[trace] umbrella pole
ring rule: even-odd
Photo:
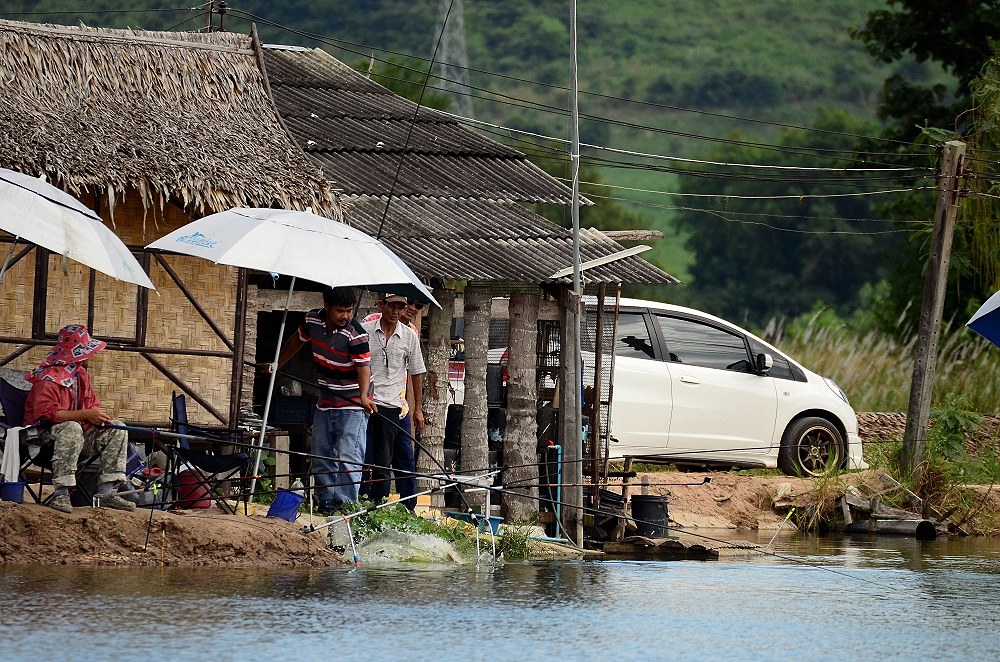
[[[254,465],[250,487],[250,498],[252,499],[256,484],[269,414],[278,368],[278,363],[282,347],[288,311],[291,305],[296,278],[293,275],[289,288],[285,307],[283,312],[277,341],[277,345],[264,407],[261,428],[256,450]]]
[[[0,269],[0,279],[1,281],[9,266],[10,260],[12,256],[17,244],[17,239],[19,238],[16,234],[13,242],[3,265]]]

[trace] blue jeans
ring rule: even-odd
[[[396,490],[401,499],[416,494],[416,480],[412,473],[399,473],[403,472],[415,472],[414,442],[411,436],[411,416],[408,412],[407,415],[399,421],[399,428],[395,440],[392,458],[392,466],[394,470]],[[416,499],[411,499],[403,502],[411,511],[415,509]]]
[[[357,501],[366,447],[367,413],[361,409],[340,409],[336,410],[315,410],[313,422],[312,448],[314,472],[320,509],[329,511]]]

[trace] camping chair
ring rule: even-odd
[[[195,477],[194,486],[187,484],[188,494],[198,491],[197,486],[201,486],[223,511],[235,515],[235,509],[225,500],[227,482],[240,479],[249,473],[250,457],[246,452],[232,452],[227,454],[220,452],[226,444],[242,444],[242,431],[225,431],[221,433],[202,429],[188,424],[185,395],[174,393],[172,397],[172,429],[176,434],[203,438],[208,447],[204,450],[192,448],[191,439],[178,437],[176,446],[161,446],[171,459],[171,472],[176,478],[183,468],[192,471]],[[179,503],[186,503],[195,499],[187,498],[178,494]]]
[[[42,500],[41,495],[43,485],[51,482],[53,447],[51,441],[42,441],[39,437],[44,424],[37,424],[23,428],[19,440],[19,452],[21,460],[19,474],[16,480],[22,481],[35,503],[45,504],[48,499]],[[7,434],[11,429],[22,427],[28,390],[21,389],[0,377],[0,405],[4,413],[4,421],[0,422],[0,430],[3,434],[5,445],[11,441],[7,439]],[[98,459],[98,455],[83,455],[77,467],[77,485],[69,492],[74,506],[89,505],[92,501],[96,478],[92,467]],[[38,473],[37,492],[28,478],[33,466]],[[4,480],[11,480],[8,476]]]

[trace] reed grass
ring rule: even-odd
[[[770,341],[811,370],[835,380],[847,395],[855,411],[884,412],[906,412],[908,402],[916,337],[901,342],[886,334],[876,331],[859,332],[844,324],[831,324],[817,314],[787,331],[772,323],[769,328]],[[976,412],[995,414],[1000,412],[1000,349],[965,327],[948,326],[943,329],[940,339],[932,397],[932,404],[943,403],[948,395],[962,396]]]

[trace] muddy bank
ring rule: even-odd
[[[0,562],[18,564],[141,565],[255,567],[325,567],[342,563],[340,557],[327,547],[325,537],[320,533],[302,534],[301,527],[281,519],[258,516],[227,515],[218,510],[167,512],[144,510],[129,512],[102,509],[76,508],[72,514],[65,514],[36,504],[0,502]]]

